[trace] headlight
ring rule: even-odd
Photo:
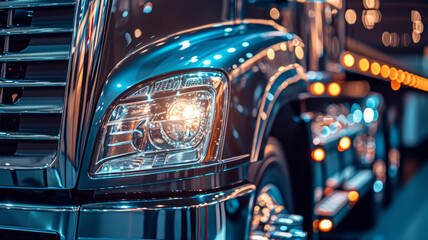
[[[219,72],[195,72],[146,83],[132,89],[116,101],[111,111],[107,113],[99,135],[99,144],[96,157],[93,162],[91,169],[93,175],[156,170],[200,163],[205,160],[215,160],[218,156],[220,138],[224,127],[223,123],[226,117],[227,89],[226,78]]]

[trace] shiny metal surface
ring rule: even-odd
[[[64,113],[62,121],[62,125],[59,157],[61,162],[66,162],[60,166],[59,180],[61,183],[60,187],[71,188],[76,185],[77,173],[82,162],[82,147],[85,146],[86,133],[89,127],[85,124],[89,117],[86,113],[91,108],[91,104],[86,101],[85,97],[92,96],[92,90],[88,89],[88,85],[95,83],[94,79],[97,75],[97,65],[100,54],[101,41],[107,15],[108,5],[108,0],[79,0],[76,5],[76,10],[74,27],[75,31],[73,37],[70,60],[69,70],[69,77],[67,81],[66,96],[64,107]],[[89,161],[84,163],[89,165]]]
[[[77,236],[79,239],[184,239],[239,239],[246,235],[246,228],[248,221],[248,210],[252,201],[255,188],[253,184],[247,184],[229,190],[198,195],[186,198],[173,198],[157,200],[125,201],[109,203],[83,204],[81,210]]]
[[[13,203],[2,202],[0,205],[0,229],[6,229],[33,232],[56,233],[60,236],[60,239],[75,239],[79,207],[75,206],[47,205],[37,205]]]
[[[64,187],[66,178],[65,173],[70,164],[58,158],[57,150],[59,146],[59,124],[63,110],[64,87],[67,73],[66,62],[70,56],[70,44],[73,27],[75,1],[39,1],[9,1],[0,3],[0,9],[7,9],[7,22],[2,22],[2,27],[0,35],[4,35],[5,43],[0,59],[2,66],[0,85],[1,86],[0,113],[3,117],[7,117],[16,122],[17,127],[10,125],[4,126],[8,130],[0,132],[0,138],[13,152],[3,149],[0,159],[0,174],[3,175],[0,185],[5,187],[28,188],[59,188]],[[21,38],[28,38],[27,42],[20,42]],[[16,93],[14,89],[20,89]],[[7,98],[12,96],[11,100]]]
[[[0,36],[3,35],[8,35],[29,34],[40,34],[59,33],[73,32],[73,29],[66,26],[62,27],[43,27],[45,28],[39,27],[19,27],[13,28],[13,27],[6,29],[1,29],[0,32]]]
[[[252,212],[251,229],[249,239],[253,240],[260,239],[306,239],[307,235],[302,229],[303,217],[298,215],[291,214],[287,214],[287,210],[284,205],[284,199],[282,199],[281,193],[277,186],[269,184],[262,188],[256,198],[256,202],[253,208]]]
[[[75,0],[9,0],[11,1],[6,1],[0,2],[0,9],[16,8],[35,7],[57,6],[71,5],[75,5]]]
[[[45,104],[37,102],[29,102],[25,103],[19,102],[18,104],[10,105],[0,104],[0,113],[62,113],[63,109],[62,108],[62,101],[58,101],[58,105],[57,103],[56,106],[54,102],[50,102],[47,104]]]
[[[62,87],[66,85],[66,83],[64,82],[52,82],[40,80],[12,80],[0,79],[0,87],[38,87],[57,86]]]
[[[13,53],[9,53],[4,55],[0,55],[0,61],[5,62],[10,62],[31,61],[49,61],[64,60],[68,60],[69,58],[70,53],[67,49],[67,51],[63,51],[41,52],[29,52]]]
[[[0,139],[25,139],[44,140],[58,140],[59,138],[59,136],[58,135],[54,135],[36,134],[20,132],[7,132],[1,131],[0,134]]]

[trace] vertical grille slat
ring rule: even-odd
[[[13,0],[5,2],[0,2],[0,141],[0,168],[11,169],[37,169],[49,166],[57,156],[67,74],[68,63],[72,38],[75,0]]]

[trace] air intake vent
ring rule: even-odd
[[[0,3],[0,146],[0,168],[27,169],[48,167],[57,156],[61,119],[63,111],[63,103],[66,83],[68,62],[72,36],[75,2],[68,0],[13,0]]]

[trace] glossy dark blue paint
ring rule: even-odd
[[[229,79],[231,95],[230,116],[226,133],[228,140],[224,151],[223,158],[230,158],[250,154],[253,138],[253,132],[247,129],[253,129],[256,123],[258,112],[268,80],[280,68],[297,62],[294,52],[290,51],[300,40],[294,36],[284,31],[272,22],[233,21],[204,26],[184,32],[178,33],[157,41],[132,53],[117,65],[110,74],[103,85],[95,112],[86,150],[83,162],[91,163],[93,149],[96,145],[98,129],[109,106],[126,90],[144,81],[180,72],[197,71],[201,69],[208,69],[224,71]],[[124,176],[126,183],[120,178],[92,179],[88,177],[88,170],[89,164],[84,164],[79,183],[79,189],[107,187],[121,187],[142,184],[152,184],[160,181],[179,180],[174,177],[168,177],[171,173],[158,173],[154,175],[149,172],[138,176]],[[267,55],[267,51],[271,46],[276,46],[275,50],[271,49],[275,56],[270,60]],[[279,48],[281,43],[286,44],[289,50],[284,51]],[[212,165],[219,165],[219,170],[223,169],[220,162]],[[198,166],[193,169],[200,169],[208,167]],[[244,146],[239,148],[234,143]],[[304,91],[304,86],[299,91]],[[192,173],[192,177],[198,177]],[[169,189],[173,191],[179,189]]]

